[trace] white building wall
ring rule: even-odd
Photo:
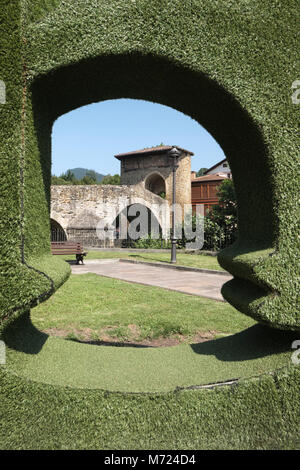
[[[222,163],[217,166],[212,170],[208,173],[211,174],[215,174],[220,173],[231,174],[231,171],[228,163],[227,160],[226,161]]]

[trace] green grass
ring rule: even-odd
[[[294,335],[271,330],[242,315],[227,304],[152,287],[147,287],[91,274],[78,276],[73,275],[50,299],[32,310],[30,317],[26,314],[12,324],[3,336],[8,348],[7,370],[21,377],[44,383],[78,388],[99,389],[122,392],[168,392],[179,387],[186,387],[254,376],[290,365],[290,346]],[[73,333],[88,330],[99,337],[104,329],[107,338],[133,339],[137,342],[142,339],[178,334],[192,336],[198,332],[218,332],[218,339],[192,344],[184,343],[171,347],[148,347],[101,345],[83,344],[49,336],[41,331],[50,328],[63,330],[69,339],[77,339]],[[130,338],[129,326],[134,326],[138,331],[138,337]]]
[[[86,390],[38,383],[12,374],[0,367],[0,415],[2,416],[0,430],[0,449],[104,449],[111,453],[111,449],[192,449],[299,449],[300,443],[299,434],[300,372],[299,368],[292,368],[251,381],[241,381],[238,386],[221,388],[213,390],[186,390],[154,395],[110,393],[99,390]]]
[[[177,265],[206,269],[217,270],[223,270],[220,266],[218,262],[216,257],[203,255],[193,255],[181,253],[177,253]],[[135,259],[143,261],[150,261],[168,263],[170,264],[170,253],[136,253],[129,256],[130,259]]]
[[[74,334],[80,339],[80,334],[94,335],[94,339],[102,336],[134,341],[179,335],[192,337],[199,332],[213,332],[213,334],[232,334],[255,324],[255,321],[240,313],[228,304],[196,296],[192,296],[159,288],[134,284],[89,273],[81,275],[71,275],[70,279],[52,296],[45,302],[33,309],[31,314],[34,325],[41,330],[56,329],[65,331],[65,336],[69,333]]]
[[[163,252],[159,253],[155,252],[142,252],[140,253],[136,252],[128,253],[130,252],[116,251],[107,252],[105,251],[90,251],[85,259],[98,259],[121,258],[125,258],[138,260],[142,261],[153,262],[170,263],[170,253]],[[181,253],[179,252],[177,255],[177,265],[199,268],[205,269],[218,270],[223,270],[220,266],[218,262],[216,257],[212,256],[204,255],[197,255]],[[67,258],[65,259],[74,259],[74,255],[73,257]]]
[[[6,370],[18,376],[39,382],[76,388],[99,389],[120,392],[149,393],[168,392],[179,387],[187,387],[255,376],[291,365],[291,344],[296,334],[279,332],[257,324],[231,335],[209,341],[192,344],[185,343],[171,347],[144,347],[103,345],[98,346],[65,340],[61,338],[50,337],[36,328],[28,314],[24,314],[9,327],[3,337],[8,348]]]
[[[257,324],[232,335],[201,343],[191,344],[184,343],[177,346],[152,348],[152,347],[97,346],[51,337],[39,331],[32,323],[29,315],[26,314],[9,327],[4,336],[7,347],[7,364],[4,368],[11,373],[38,382],[75,388],[99,389],[117,392],[152,393],[168,392],[180,387],[187,387],[255,376],[291,365],[291,344],[295,336],[291,333],[282,333]]]
[[[31,311],[32,322],[28,312],[14,321],[4,330],[2,338],[7,345],[7,364],[0,367],[0,416],[5,416],[0,426],[0,449],[274,449],[299,449],[298,425],[300,412],[299,403],[299,369],[291,364],[291,344],[295,337],[292,333],[279,331],[257,324],[242,315],[227,304],[152,287],[131,284],[90,274],[71,277],[48,301]],[[172,347],[95,346],[48,336],[36,328],[53,321],[63,320],[83,321],[82,325],[98,326],[98,320],[119,319],[118,332],[124,331],[128,322],[141,321],[148,324],[148,331],[162,333],[154,328],[165,318],[161,312],[164,305],[168,308],[166,312],[171,329],[182,323],[191,332],[199,328],[203,331],[213,328],[231,334],[201,343],[189,344],[185,343]],[[194,386],[225,381],[238,378],[237,385],[195,390]]]

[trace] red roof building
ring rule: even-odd
[[[217,193],[218,188],[224,179],[231,178],[231,174],[229,166],[226,160],[226,158],[206,171],[204,175],[196,178],[196,172],[192,172],[191,179],[191,184],[192,188],[191,194],[193,211],[197,204],[204,204],[204,213],[206,214],[214,205],[218,204],[218,200]],[[223,165],[227,165],[223,167],[225,171],[222,171]]]

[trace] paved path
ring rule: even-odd
[[[92,273],[135,283],[160,287],[185,293],[209,298],[220,301],[224,300],[220,291],[222,285],[233,277],[223,275],[175,270],[159,266],[153,266],[121,262],[117,259],[105,259],[103,260],[86,260],[84,265],[71,265],[72,273],[77,274]]]

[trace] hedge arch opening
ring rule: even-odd
[[[229,161],[237,192],[239,211],[239,228],[240,238],[246,241],[251,237],[252,243],[262,247],[274,246],[276,218],[272,204],[273,190],[270,179],[271,171],[268,165],[268,152],[259,129],[234,97],[207,76],[189,70],[161,57],[133,54],[127,55],[104,57],[83,61],[75,65],[60,68],[37,80],[32,86],[35,121],[39,123],[38,134],[41,157],[50,163],[50,137],[52,124],[61,115],[84,105],[104,100],[122,98],[142,99],[166,105],[184,113],[194,119],[208,131],[220,145]],[[261,209],[258,221],[257,212],[252,201],[258,203]],[[247,173],[247,179],[242,177]],[[269,197],[264,197],[267,192]]]
[[[104,100],[122,98],[142,99],[165,105],[180,111],[194,119],[207,130],[220,145],[229,161],[236,187],[239,207],[239,227],[240,239],[246,241],[251,237],[252,243],[260,247],[274,246],[276,218],[272,205],[273,189],[271,182],[271,171],[268,165],[268,152],[259,129],[234,97],[223,88],[204,74],[193,72],[164,58],[137,54],[100,57],[57,69],[36,81],[32,86],[35,121],[40,124],[38,130],[39,146],[43,160],[50,161],[50,137],[52,124],[61,115],[81,106]],[[258,220],[257,212],[254,201],[260,206],[260,215]],[[247,180],[242,176],[247,172]]]
[[[223,286],[223,294],[226,299],[242,312],[258,317],[257,301],[261,303],[263,298],[271,294],[272,290],[265,281],[255,281],[251,264],[241,270],[240,263],[236,263],[234,259],[238,254],[268,250],[274,251],[276,239],[276,223],[277,215],[274,209],[274,188],[272,184],[271,170],[268,164],[268,151],[259,129],[236,99],[216,82],[202,73],[194,72],[168,59],[162,57],[137,53],[130,54],[102,56],[59,68],[35,81],[31,89],[33,100],[33,112],[39,147],[38,157],[42,164],[46,195],[49,194],[51,150],[51,129],[54,121],[61,115],[86,104],[110,99],[125,98],[141,99],[166,105],[184,113],[194,119],[212,135],[222,148],[230,164],[237,194],[239,235],[237,242],[219,256],[220,264],[233,275],[235,279]]]

